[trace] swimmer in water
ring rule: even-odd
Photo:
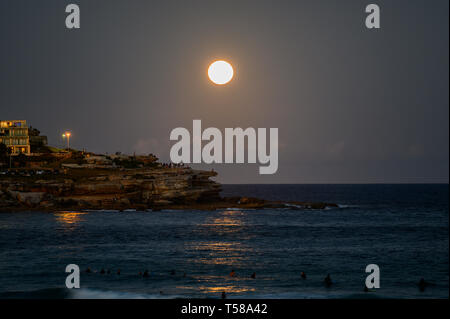
[[[148,270],[145,270],[143,274],[143,277],[149,277],[149,275]]]
[[[256,278],[256,273],[254,273],[256,272],[252,273],[251,278],[254,279]]]
[[[236,275],[235,271],[233,270],[232,270],[229,276],[231,277],[235,277]]]
[[[226,293],[224,292],[222,292],[221,297],[222,299],[226,299]]]
[[[301,273],[301,277],[302,279],[306,279],[307,278],[305,272],[302,271]]]
[[[327,274],[327,275],[324,280],[325,285],[328,287],[330,287],[332,285],[332,281],[330,275],[331,274]]]
[[[418,283],[419,290],[422,292],[424,292],[426,287],[430,285],[431,284],[427,282],[423,279],[425,278],[421,278],[419,282]]]
[[[121,269],[118,269],[117,271],[117,275],[120,275],[121,273]]]
[[[102,268],[100,272],[100,274],[105,274],[105,270]]]

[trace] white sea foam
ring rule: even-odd
[[[299,209],[304,208],[303,206],[294,204],[284,203],[284,206],[287,207],[293,208],[297,208]]]
[[[169,299],[182,298],[176,295],[152,294],[141,294],[128,292],[118,291],[112,291],[100,290],[88,288],[83,288],[79,289],[73,289],[70,291],[69,298],[72,299]]]
[[[352,205],[338,204],[338,208],[344,209],[347,208],[356,208],[360,206],[356,205]]]

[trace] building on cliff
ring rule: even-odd
[[[31,151],[30,148],[30,140],[26,120],[16,120],[14,121],[0,121],[0,142],[6,145],[10,149],[12,155],[17,155],[23,153],[29,155]]]
[[[30,126],[28,130],[29,138],[30,140],[31,152],[36,152],[40,147],[45,146],[48,144],[47,136],[44,136],[40,135],[40,131],[37,129]]]

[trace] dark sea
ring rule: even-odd
[[[449,298],[449,185],[440,185],[224,185],[223,196],[251,196],[273,200],[324,201],[339,204],[339,208],[319,210],[240,210],[236,209],[209,211],[123,211],[99,211],[17,212],[0,214],[0,298],[219,298],[223,291],[230,298]],[[365,269],[371,263],[380,267],[380,288],[363,293],[366,275]],[[77,264],[81,270],[81,288],[68,290],[65,286],[66,275],[65,270],[67,264]],[[417,283],[422,277],[430,284],[423,292],[419,291]],[[322,280],[329,273],[334,284],[326,288]],[[149,274],[147,279],[138,274],[147,270]],[[300,278],[302,270],[306,273],[307,279]],[[233,269],[237,277],[228,276]],[[256,276],[255,280],[250,277],[253,272]],[[92,272],[84,272],[89,266]]]

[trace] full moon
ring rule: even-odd
[[[233,77],[234,73],[233,68],[230,63],[220,60],[221,61],[216,61],[211,64],[208,69],[208,75],[211,81],[216,84],[221,85],[223,85],[229,82]]]

